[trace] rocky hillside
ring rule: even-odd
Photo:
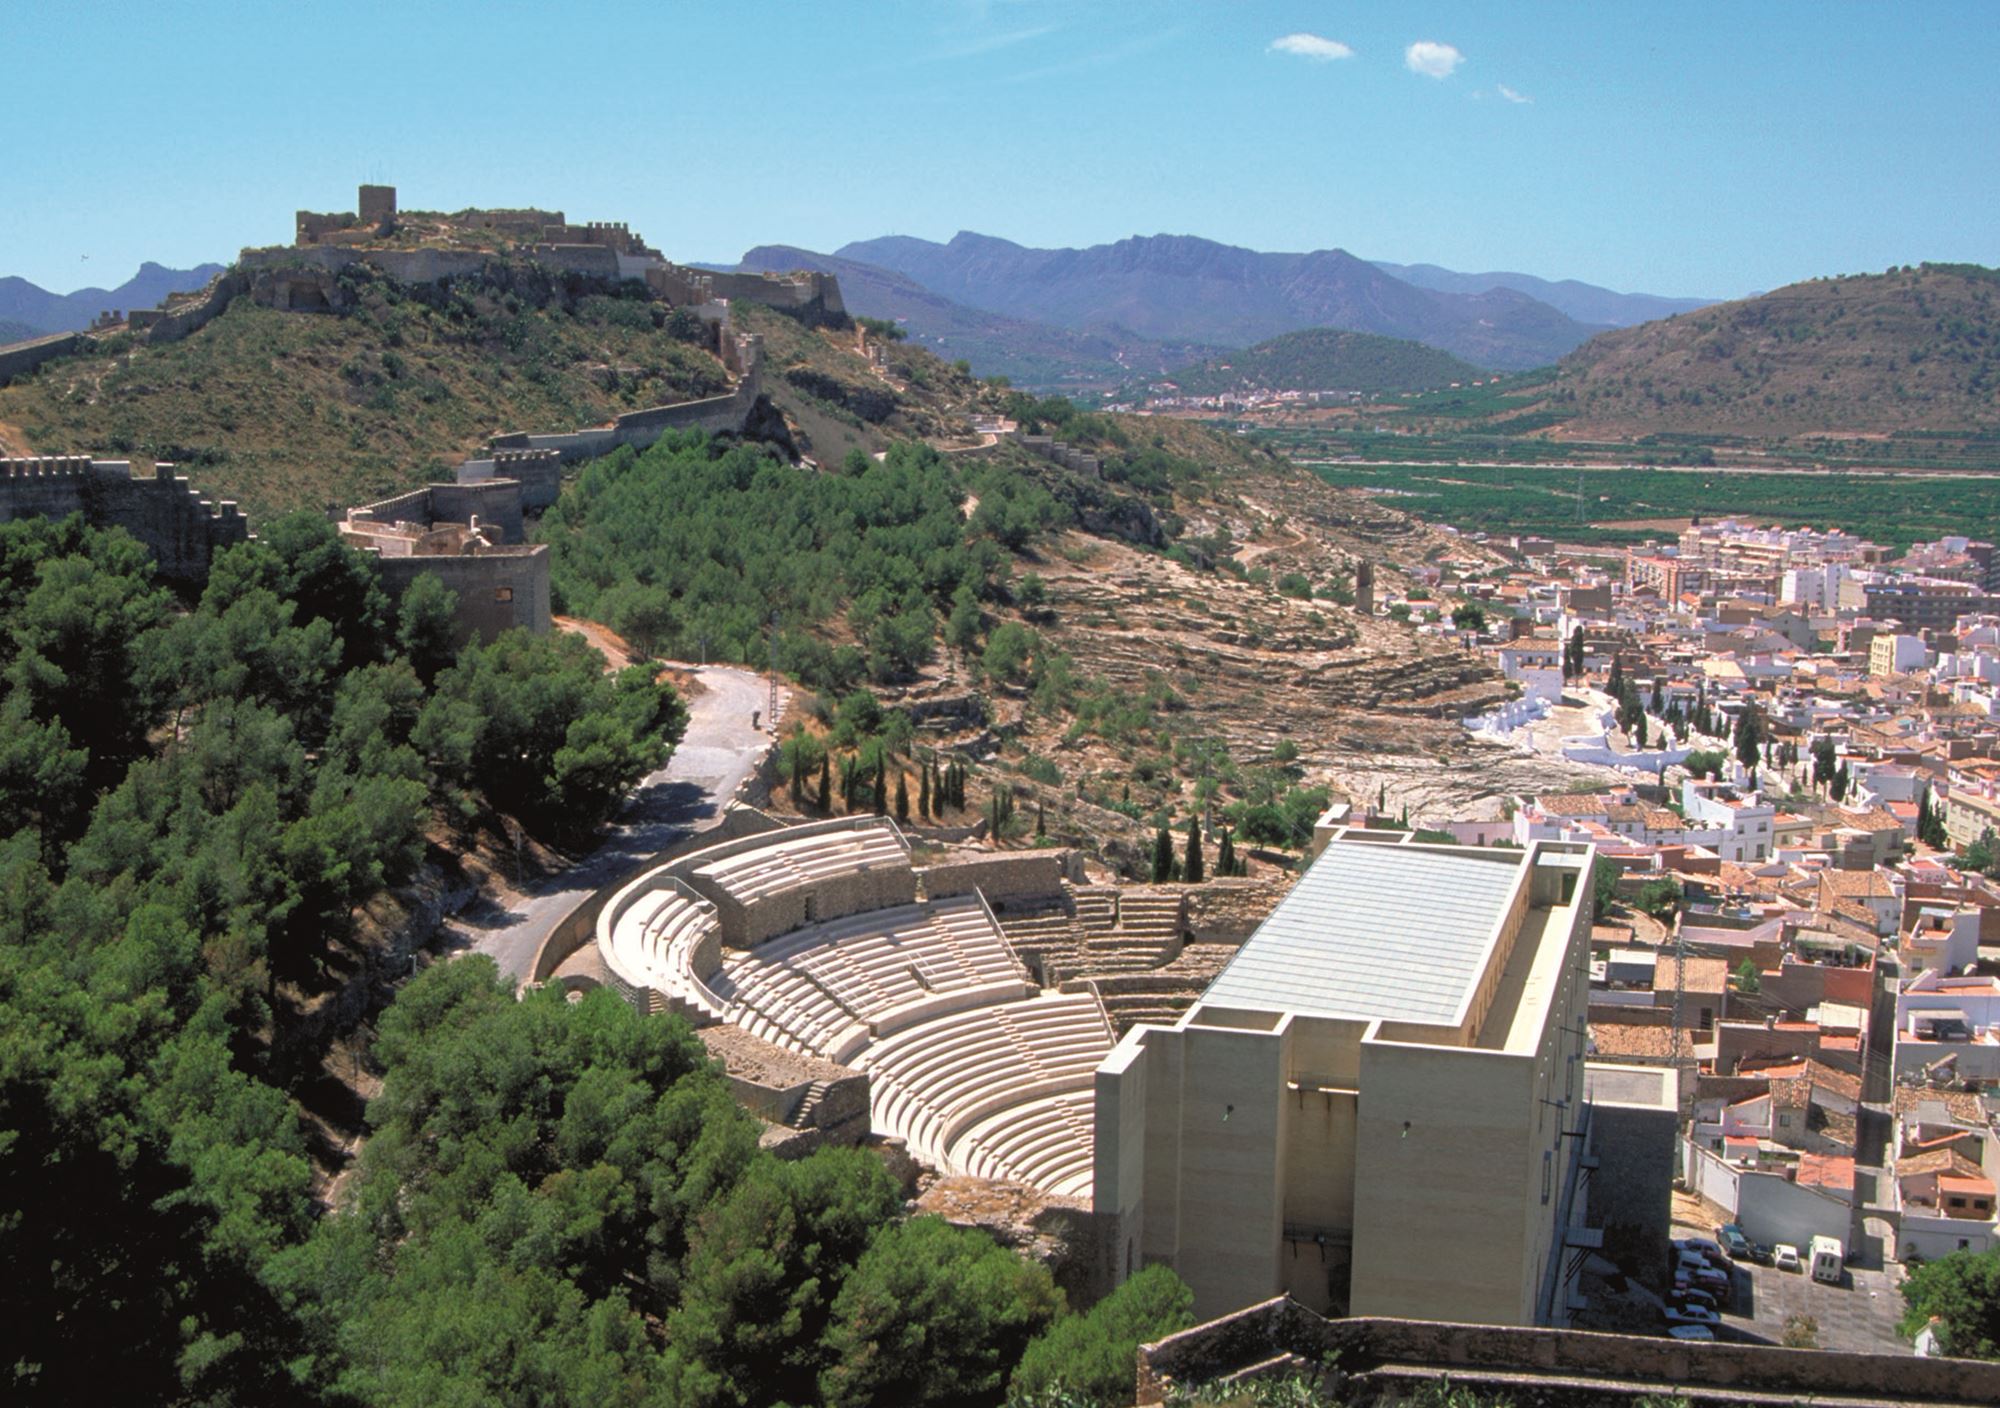
[[[837,255],[887,267],[958,303],[1078,329],[1120,328],[1148,338],[1247,346],[1279,334],[1311,327],[1344,328],[1423,342],[1482,366],[1516,370],[1542,365],[1580,345],[1595,330],[1518,291],[1498,287],[1476,294],[1434,291],[1409,284],[1342,250],[1270,254],[1184,236],[1139,237],[1085,249],[1036,249],[964,231],[945,244],[893,236],[844,246]]]
[[[255,521],[292,508],[363,502],[447,471],[497,430],[560,429],[597,423],[622,412],[726,390],[726,371],[700,343],[698,322],[670,322],[664,306],[555,283],[530,267],[500,266],[485,284],[417,290],[355,274],[353,311],[341,315],[280,312],[241,296],[223,315],[184,341],[159,346],[110,337],[91,355],[57,361],[0,391],[0,454],[88,454],[158,458],[180,463],[206,495],[238,500]]]
[[[1563,360],[1546,407],[1567,417],[1559,434],[1587,438],[1659,433],[1754,436],[1867,435],[1912,430],[1939,432],[2000,426],[2000,272],[1971,265],[1925,265],[1881,274],[1812,280],[1760,296],[1598,336]]]
[[[1218,355],[1175,371],[1153,387],[1169,384],[1181,395],[1206,396],[1249,390],[1286,391],[1338,391],[1376,394],[1437,389],[1485,376],[1481,369],[1449,354],[1416,342],[1322,327],[1283,335],[1241,351]]]

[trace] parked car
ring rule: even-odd
[[[1716,1310],[1718,1305],[1717,1297],[1712,1293],[1699,1287],[1688,1285],[1671,1290],[1666,1298],[1669,1304],[1694,1304],[1710,1310]]]
[[[1722,1248],[1732,1260],[1750,1260],[1752,1251],[1754,1245],[1737,1224],[1727,1222],[1716,1229],[1717,1238]]]
[[[1709,1260],[1712,1264],[1720,1266],[1726,1262],[1727,1256],[1722,1246],[1710,1239],[1694,1237],[1674,1239],[1673,1246],[1679,1251],[1696,1253]]]
[[[1698,1342],[1713,1342],[1717,1339],[1714,1330],[1707,1325],[1695,1324],[1677,1325],[1668,1326],[1668,1335],[1679,1340]]]
[[[1771,1265],[1773,1261],[1773,1252],[1771,1247],[1766,1244],[1753,1242],[1751,1246],[1750,1259],[1757,1264],[1767,1266]]]
[[[1687,1325],[1700,1325],[1712,1328],[1720,1323],[1719,1317],[1714,1311],[1692,1306],[1677,1308],[1671,1306],[1662,1311],[1662,1320],[1670,1326]]]
[[[1773,1248],[1773,1263],[1777,1269],[1794,1272],[1802,1271],[1803,1265],[1799,1250],[1794,1244],[1780,1243]]]
[[[1673,1279],[1674,1289],[1691,1289],[1703,1291],[1716,1299],[1719,1303],[1728,1301],[1733,1291],[1733,1279],[1724,1273],[1707,1269],[1691,1269],[1683,1268],[1676,1271]]]

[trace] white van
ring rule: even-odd
[[[1844,1265],[1844,1252],[1842,1244],[1838,1239],[1828,1236],[1818,1235],[1811,1238],[1809,1260],[1810,1274],[1814,1280],[1836,1285],[1841,1283]]]

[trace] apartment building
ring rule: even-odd
[[[1286,1292],[1316,1310],[1519,1325],[1561,1323],[1567,1314],[1567,1244],[1594,1245],[1577,1222],[1577,1173],[1591,1126],[1584,1067],[1593,848],[1539,840],[1523,851],[1414,843],[1405,833],[1336,832],[1303,877],[1191,1009],[1171,1027],[1140,1025],[1127,1034],[1096,1074],[1094,1198],[1119,1279],[1152,1262],[1171,1265],[1194,1289],[1198,1314],[1212,1315]]]

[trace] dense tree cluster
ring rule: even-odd
[[[963,469],[921,444],[897,444],[880,463],[855,453],[837,473],[801,472],[762,447],[732,444],[690,433],[663,440],[642,454],[622,451],[591,463],[545,517],[540,530],[553,551],[553,588],[561,608],[603,621],[643,648],[678,657],[767,662],[775,623],[779,666],[814,686],[843,694],[864,679],[900,680],[932,657],[944,627],[953,646],[968,650],[979,638],[981,599],[1004,599],[1011,550],[1065,518],[1055,501],[1033,482],[994,467]],[[843,616],[854,644],[829,645],[817,631]]]
[[[155,583],[147,555],[124,533],[35,520],[0,525],[0,1200],[0,1323],[8,1327],[4,1369],[13,1401],[233,1402],[309,1396],[299,1356],[310,1301],[280,1274],[314,1225],[310,1150],[293,1095],[318,1074],[312,1007],[351,968],[354,907],[418,866],[437,804],[471,785],[463,734],[469,726],[486,799],[540,799],[529,821],[565,833],[586,825],[678,736],[679,702],[649,679],[604,679],[601,658],[555,638],[508,637],[455,655],[449,649],[450,594],[425,587],[391,610],[366,559],[344,548],[324,520],[308,513],[268,524],[259,540],[221,554],[199,599],[185,606]],[[535,717],[553,741],[494,733],[509,717]],[[467,720],[466,699],[493,717]]]

